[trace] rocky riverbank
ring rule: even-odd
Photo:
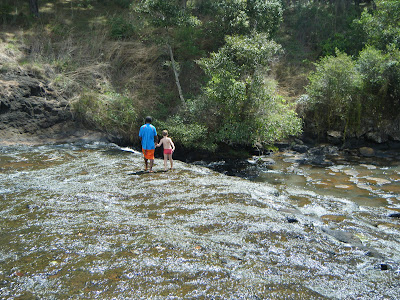
[[[70,105],[70,100],[64,95],[53,88],[48,80],[27,71],[20,70],[11,72],[0,73],[0,144],[36,144],[59,143],[105,141],[125,144],[116,137],[87,128],[75,120]],[[315,142],[316,138],[310,136],[276,144],[279,150],[290,151],[296,153],[294,157],[299,163],[317,165],[326,165],[331,163],[327,156],[334,155],[340,151],[354,155],[369,156],[381,156],[390,151],[397,151],[400,147],[400,142],[395,139],[395,125],[390,136],[387,131],[382,131],[380,136],[377,132],[371,132],[358,138],[348,139],[344,144],[341,134],[337,132],[328,132],[324,140],[325,144],[321,145]],[[260,147],[256,149],[243,149],[239,147],[239,151],[229,148],[221,149],[219,156],[192,151],[183,151],[177,148],[176,158],[189,162],[200,161],[207,157],[205,165],[225,157],[232,161],[234,157],[245,156],[245,153],[264,154],[270,152]],[[237,173],[241,174],[243,169],[247,172],[252,167],[242,161],[239,163],[235,162],[235,167],[228,166],[229,169],[241,169]],[[212,168],[218,170],[227,166],[213,163]]]
[[[64,96],[53,89],[45,79],[39,79],[29,72],[20,72],[0,75],[0,144],[4,145],[11,144],[40,144],[87,141],[107,140],[107,136],[97,131],[89,130],[74,120],[69,104],[70,102]]]

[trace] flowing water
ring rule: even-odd
[[[140,154],[123,151],[113,144],[13,146],[0,148],[0,299],[400,299],[400,167],[397,159],[338,159],[332,166],[318,167],[299,165],[290,153],[275,154],[275,165],[262,169],[251,180],[222,174],[201,166],[175,161],[174,170],[163,172],[163,161],[156,158],[155,173],[142,173],[143,162]]]

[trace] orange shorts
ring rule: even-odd
[[[142,151],[144,155],[144,157],[145,159],[154,160],[154,155],[155,149],[150,150],[142,149]]]

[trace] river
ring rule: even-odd
[[[93,143],[32,146],[8,146],[0,148],[0,298],[5,299],[400,299],[400,164],[396,157],[384,158],[363,158],[339,157],[326,167],[299,164],[295,153],[278,153],[273,156],[274,163],[257,169],[257,175],[246,178],[230,176],[199,165],[175,161],[174,170],[163,172],[163,161],[156,158],[155,173],[142,173],[143,162],[140,154],[122,150],[114,144]],[[248,163],[257,165],[262,158],[254,158]]]

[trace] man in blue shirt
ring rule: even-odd
[[[152,124],[151,126],[152,120],[151,116],[147,116],[145,120],[145,124],[141,126],[139,133],[139,138],[141,141],[142,147],[142,151],[144,156],[145,168],[146,172],[148,168],[151,173],[154,162],[154,157],[155,145],[158,141],[158,137],[157,134],[156,129]],[[150,161],[149,165],[148,161]]]

